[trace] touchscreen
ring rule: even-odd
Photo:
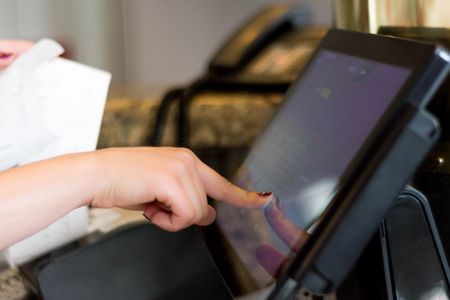
[[[262,287],[271,283],[292,255],[299,249],[323,212],[338,189],[341,176],[364,142],[405,82],[410,73],[409,69],[322,49],[313,59],[301,78],[290,91],[286,99],[263,134],[258,140],[237,173],[235,183],[249,190],[273,192],[273,199],[262,209],[239,209],[223,203],[217,203],[217,223],[258,285]]]

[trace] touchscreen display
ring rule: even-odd
[[[273,192],[274,198],[266,207],[259,209],[239,209],[223,203],[217,203],[217,223],[258,285],[262,287],[272,282],[289,257],[297,251],[311,231],[337,190],[343,173],[411,73],[409,69],[322,49],[313,59],[301,78],[290,91],[285,101],[279,109],[264,133],[255,144],[237,174],[234,182],[249,190]]]

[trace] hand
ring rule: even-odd
[[[271,227],[275,232],[286,244],[289,248],[295,252],[298,252],[299,250],[307,240],[309,238],[309,234],[305,231],[299,228],[284,215],[280,207],[279,201],[275,196],[264,210],[266,218]],[[256,257],[266,271],[276,279],[279,273],[286,267],[290,259],[272,247],[267,245],[261,245],[256,252]]]
[[[207,195],[217,200],[222,200],[241,207],[259,207],[264,205],[269,198],[253,192],[247,192],[232,184],[198,159],[190,150],[179,148],[131,148],[123,149],[117,148],[98,151],[94,152],[96,163],[102,170],[98,192],[89,204],[100,208],[118,207],[143,210],[146,217],[154,224],[168,231],[176,231],[187,227],[193,224],[202,225],[209,225],[215,218],[215,210],[207,203]]]
[[[29,164],[0,173],[0,228],[10,228],[0,235],[0,250],[28,236],[52,223],[77,207],[88,205],[101,208],[118,207],[143,210],[145,216],[158,226],[169,231],[177,231],[193,224],[206,225],[215,219],[215,211],[207,202],[207,195],[218,200],[222,200],[241,207],[259,207],[264,205],[269,199],[256,193],[245,191],[233,185],[199,160],[190,150],[179,148],[143,148],[114,148],[82,153],[69,154]]]
[[[0,69],[5,68],[12,63],[17,56],[26,51],[33,46],[32,42],[21,40],[10,40],[0,39]]]

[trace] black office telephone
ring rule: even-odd
[[[292,7],[281,5],[268,7],[256,15],[229,38],[213,58],[210,63],[209,68],[209,72],[220,72],[224,73],[241,70],[249,63],[249,61],[278,36],[286,32],[307,24],[309,17],[309,11],[302,7]]]
[[[263,91],[279,93],[284,93],[295,78],[301,66],[325,32],[324,30],[302,30],[310,21],[310,10],[304,6],[275,5],[262,10],[242,26],[232,35],[217,52],[211,60],[205,73],[186,87],[180,87],[169,90],[164,96],[162,100],[154,122],[150,126],[154,129],[148,139],[148,143],[153,146],[160,145],[167,114],[172,103],[178,100],[179,114],[177,123],[177,136],[176,145],[181,146],[189,146],[189,122],[188,107],[193,98],[201,91],[243,91],[258,92]],[[270,66],[262,61],[272,60]],[[300,35],[303,43],[298,43]],[[283,38],[283,44],[278,42]],[[278,58],[282,55],[283,59]]]

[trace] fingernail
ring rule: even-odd
[[[151,224],[152,222],[151,218],[144,214],[143,215]]]
[[[14,54],[10,53],[0,52],[0,59],[5,59],[9,58]]]
[[[257,193],[257,194],[262,197],[266,197],[272,195],[272,192],[261,192]]]
[[[265,208],[269,206],[272,201],[273,197],[273,193],[271,192],[261,192],[257,193],[258,195],[258,196],[266,198],[267,201],[266,202],[262,207],[263,208]]]

